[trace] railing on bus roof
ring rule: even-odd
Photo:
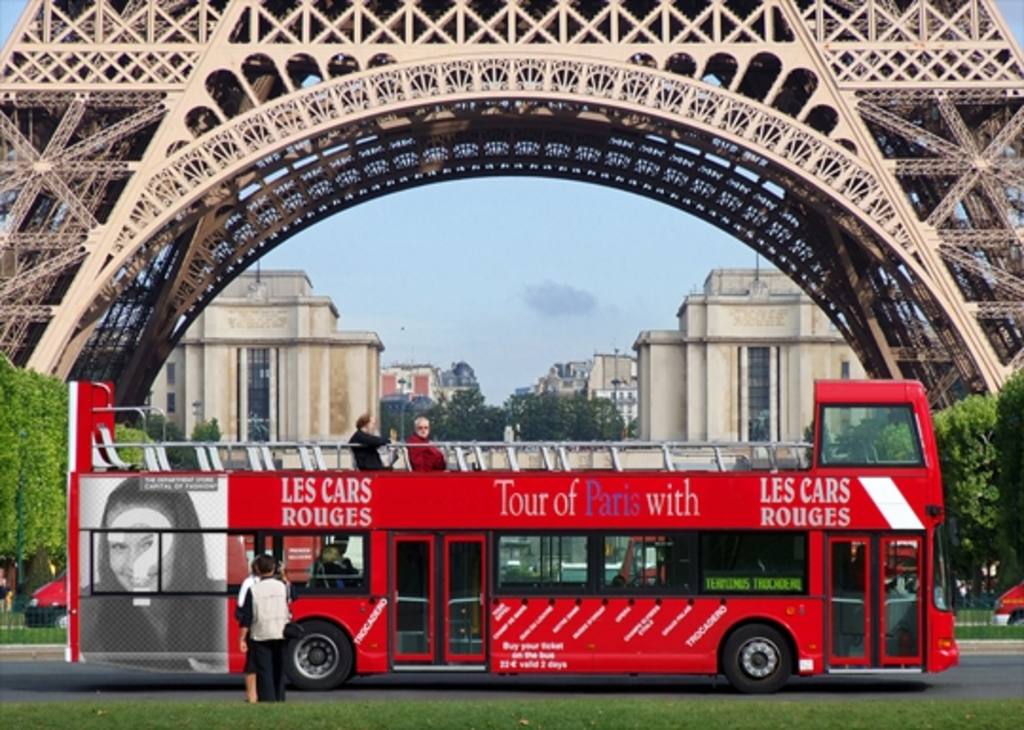
[[[436,447],[444,453],[449,471],[583,471],[587,470],[701,472],[798,470],[810,468],[811,444],[796,442],[650,442],[633,441],[611,442],[481,442],[472,441],[423,444],[395,444],[385,447],[385,464],[398,471],[411,470],[410,449]],[[172,442],[114,443],[103,426],[93,438],[93,469],[97,471],[114,470],[138,470],[154,472],[195,471],[356,470],[353,449],[362,447],[343,442]],[[138,463],[129,463],[124,455],[129,448],[142,455]]]

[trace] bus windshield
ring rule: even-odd
[[[838,405],[823,407],[821,441],[821,465],[863,466],[868,465],[903,466],[923,466],[922,450],[913,412],[909,406],[869,405],[848,406]]]

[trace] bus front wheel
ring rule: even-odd
[[[743,693],[771,693],[781,688],[790,677],[792,660],[789,644],[778,630],[762,624],[751,624],[740,628],[730,635],[723,650],[722,667],[724,673],[734,688]]]
[[[352,646],[346,635],[334,625],[325,621],[311,620],[300,623],[305,631],[303,637],[288,642],[287,651],[286,667],[288,678],[295,687],[306,690],[326,690],[335,688],[347,679],[352,673],[354,659]]]

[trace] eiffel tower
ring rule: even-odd
[[[230,280],[269,250],[316,222],[368,199],[436,181],[496,175],[537,175],[597,183],[658,200],[716,225],[775,263],[827,312],[872,376],[920,378],[938,407],[969,393],[996,390],[1024,361],[1024,58],[991,0],[30,0],[0,58],[0,350],[16,363],[63,377],[114,380],[123,402],[141,402],[159,367],[192,320]],[[343,217],[338,226],[339,250],[345,246]]]

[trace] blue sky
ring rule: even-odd
[[[262,260],[262,267],[306,269],[317,293],[331,296],[340,311],[342,328],[377,331],[386,347],[382,361],[427,361],[446,367],[455,360],[465,360],[474,367],[488,401],[500,404],[517,386],[530,384],[555,361],[586,358],[596,351],[629,350],[641,329],[675,329],[675,313],[686,294],[701,286],[710,268],[755,265],[755,253],[731,237],[689,215],[642,197],[587,184],[531,178],[487,179],[439,183],[377,199],[337,215],[292,238]],[[1024,40],[1024,0],[999,0],[998,4],[1019,41]],[[0,0],[0,38],[7,39],[24,5],[23,0]]]

